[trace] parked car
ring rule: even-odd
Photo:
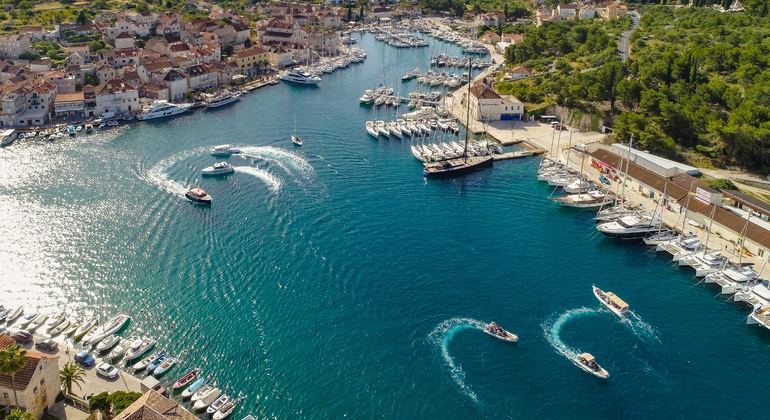
[[[100,375],[109,379],[113,379],[119,376],[119,369],[114,366],[107,363],[100,363],[96,368],[97,375]]]
[[[58,343],[57,343],[50,338],[48,338],[36,342],[34,347],[40,350],[53,351],[54,351],[58,349]]]
[[[11,334],[11,338],[13,338],[16,342],[24,344],[31,342],[33,338],[32,334],[28,331],[24,330],[20,330]]]
[[[91,366],[95,363],[95,359],[87,352],[83,351],[81,351],[76,354],[74,358],[75,362],[79,363],[84,366]]]

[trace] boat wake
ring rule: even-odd
[[[279,167],[298,181],[312,179],[315,171],[308,161],[298,154],[280,148],[269,146],[250,146],[241,149],[241,155],[248,157],[261,159],[266,161]]]
[[[200,147],[173,155],[162,160],[148,170],[145,175],[148,180],[152,183],[164,190],[179,197],[184,198],[184,195],[189,188],[181,183],[175,181],[170,178],[167,172],[170,168],[179,162],[190,157],[201,154],[209,150],[211,147]]]
[[[560,336],[563,326],[569,321],[590,315],[600,313],[597,310],[583,307],[582,308],[572,309],[565,312],[552,321],[547,321],[542,325],[545,337],[555,350],[577,366],[580,367],[575,359],[579,352],[565,344]]]
[[[441,355],[446,365],[449,369],[454,382],[460,387],[461,391],[473,400],[474,402],[479,403],[478,397],[465,382],[465,374],[461,365],[457,364],[449,353],[449,344],[455,335],[461,331],[472,329],[476,329],[483,330],[486,324],[480,321],[468,318],[452,318],[441,322],[429,335],[430,340],[441,348]]]
[[[281,180],[269,172],[265,170],[258,168],[250,166],[239,166],[235,168],[237,173],[245,173],[254,176],[258,178],[266,184],[271,191],[275,192],[279,192],[282,186]]]
[[[634,312],[630,317],[623,320],[623,323],[627,325],[632,331],[636,335],[641,338],[648,338],[660,342],[658,331],[651,325],[647,323],[640,317]]]

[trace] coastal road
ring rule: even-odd
[[[631,35],[633,31],[637,29],[639,25],[640,15],[635,11],[630,11],[629,15],[632,21],[631,27],[629,30],[622,33],[618,42],[618,51],[620,55],[623,62],[624,62],[628,59],[630,52],[630,44],[629,40]]]

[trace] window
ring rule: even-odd
[[[42,386],[46,383],[45,382],[44,378],[41,378],[40,383],[41,387]]]

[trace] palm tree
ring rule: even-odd
[[[26,412],[22,412],[19,408],[14,408],[5,418],[5,420],[36,420],[36,417],[32,413]]]
[[[0,374],[6,375],[10,375],[12,379],[12,385],[14,393],[15,404],[18,408],[18,402],[15,381],[15,373],[22,369],[26,366],[26,350],[23,349],[17,344],[10,346],[4,350],[0,351]]]
[[[81,384],[85,378],[85,371],[79,364],[67,362],[59,372],[63,391],[67,395],[72,394],[73,384],[78,386],[78,389],[82,389]]]

